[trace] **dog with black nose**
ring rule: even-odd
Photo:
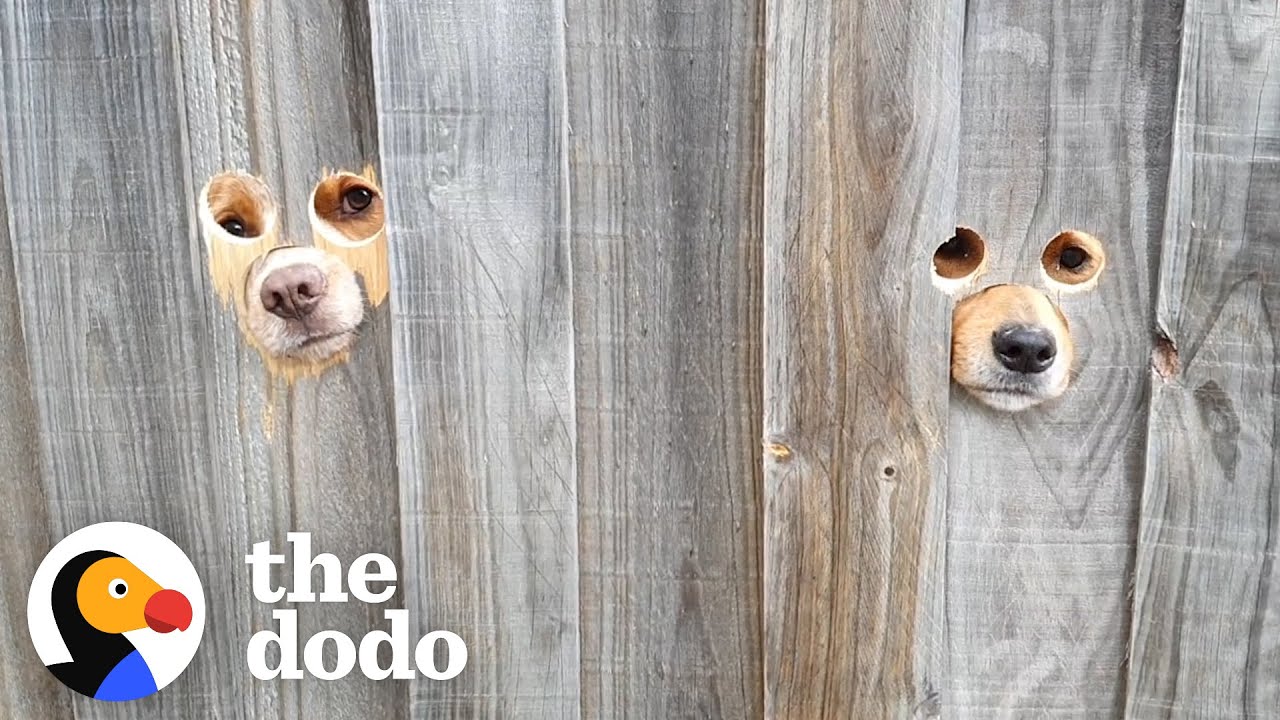
[[[985,272],[985,243],[974,231],[958,227],[956,236],[940,247],[934,257],[934,284],[960,299],[952,312],[951,377],[955,383],[985,405],[1006,412],[1022,411],[1065,394],[1072,380],[1076,353],[1070,324],[1060,308],[1044,290],[1026,285],[1000,283],[972,292],[973,283]],[[1041,277],[1047,289],[1060,297],[1094,287],[1106,260],[1100,242],[1092,236],[1078,231],[1064,231],[1049,242],[1041,256]]]
[[[1061,312],[1045,295],[1030,286],[996,285],[962,300],[953,311],[951,373],[953,380],[987,405],[1005,411],[1019,411],[1063,394],[1069,385],[1074,351],[1069,325]]]

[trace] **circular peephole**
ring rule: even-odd
[[[934,285],[947,292],[953,292],[967,286],[985,271],[986,259],[985,242],[976,231],[965,227],[956,227],[954,235],[935,250],[932,263]]]
[[[200,213],[206,233],[226,242],[237,243],[254,242],[273,228],[276,218],[276,207],[269,190],[261,180],[247,173],[235,172],[225,172],[214,176],[205,187],[201,195]]]
[[[320,181],[314,189],[311,201],[311,210],[313,225],[329,244],[350,247],[362,246],[373,242],[385,228],[385,213],[381,191],[371,177],[345,172],[339,172],[330,175]]]
[[[1046,283],[1052,289],[1066,293],[1079,292],[1090,289],[1095,285],[1105,265],[1105,253],[1100,242],[1093,235],[1069,229],[1058,234],[1046,245],[1041,258],[1042,273]]]

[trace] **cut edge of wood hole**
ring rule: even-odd
[[[957,225],[954,235],[935,249],[931,264],[931,278],[935,287],[949,295],[955,295],[971,287],[977,279],[983,275],[987,268],[986,242],[979,233],[971,228]]]

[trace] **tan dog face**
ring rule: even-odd
[[[363,297],[354,272],[333,255],[312,247],[285,246],[272,249],[253,263],[247,275],[244,292],[244,324],[261,348],[273,356],[320,363],[351,348],[364,314]]]
[[[1068,387],[1074,355],[1074,346],[1066,318],[1043,293],[1033,288],[1017,285],[996,285],[963,299],[953,311],[951,375],[955,381],[984,403],[997,409],[1011,412],[1023,410],[1041,402],[1060,396]]]
[[[1076,349],[1066,316],[1042,290],[1024,285],[998,284],[963,297],[954,308],[952,321],[951,378],[985,405],[1007,412],[1018,412],[1062,395],[1070,385]],[[1042,254],[1042,280],[1060,296],[1093,288],[1106,261],[1100,243],[1090,235],[1068,230],[1051,240]],[[976,232],[958,227],[956,236],[940,247],[934,257],[935,284],[950,294],[962,294],[985,271],[986,261],[985,244]]]

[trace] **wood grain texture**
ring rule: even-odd
[[[1274,4],[1245,6],[1213,0],[1188,0],[1183,26],[1181,71],[1155,321],[1172,345],[1164,346],[1162,361],[1175,351],[1181,369],[1153,375],[1145,479],[1134,586],[1127,718],[1273,717],[1280,706],[1280,574],[1276,567],[1276,529],[1280,516],[1280,209],[1275,202],[1280,180],[1280,43],[1280,17]]]
[[[1096,290],[1083,296],[1057,297],[1077,344],[1076,380],[1063,399],[1014,415],[992,412],[956,392],[950,412],[947,601],[951,674],[944,706],[956,718],[1051,717],[1097,718],[1119,715],[1123,704],[1129,588],[1138,485],[1142,472],[1150,333],[1152,259],[1159,239],[1166,179],[1180,8],[1168,2],[1026,3],[982,0],[968,3],[964,67],[964,113],[957,221],[986,235],[991,268],[981,286],[1009,281],[1039,285],[1039,256],[1046,242],[1062,228],[1079,228],[1100,237],[1108,253],[1108,267]]]
[[[0,576],[28,579],[49,545],[87,523],[125,519],[158,528],[187,550],[205,582],[210,615],[196,662],[160,696],[119,706],[74,696],[41,668],[26,631],[26,583],[0,582],[0,714],[15,718],[758,718],[1273,717],[1280,705],[1280,632],[1275,527],[1280,518],[1280,252],[1280,9],[1224,0],[967,0],[566,0],[220,2],[118,3],[54,0],[0,5],[0,435]],[[309,243],[305,202],[322,169],[379,163],[389,210],[393,295],[368,321],[350,363],[292,387],[271,378],[211,289],[194,211],[198,187],[219,169],[262,173],[282,205],[287,239]],[[988,283],[1037,283],[1041,247],[1065,226],[1097,234],[1110,256],[1098,289],[1060,301],[1080,348],[1075,386],[1060,401],[1010,417],[947,389],[947,301],[929,284],[929,255],[957,223],[976,227],[988,240]],[[447,628],[464,636],[472,654],[463,677],[449,682],[255,682],[245,669],[244,646],[273,609],[253,600],[243,556],[254,540],[282,545],[288,530],[313,531],[316,552],[389,554],[401,569],[400,591],[390,603],[299,606],[303,635],[334,628],[356,637],[383,625],[384,609],[406,606],[416,635]]]
[[[211,602],[205,640],[196,660],[176,683],[157,696],[120,707],[74,698],[76,717],[203,717],[214,707],[221,716],[315,717],[323,711],[351,715],[375,703],[388,718],[403,713],[403,688],[358,681],[260,684],[247,675],[243,653],[249,634],[263,625],[270,610],[252,600],[243,557],[252,539],[282,541],[284,529],[317,530],[317,546],[349,559],[371,549],[398,555],[397,496],[391,441],[390,360],[384,319],[371,324],[350,367],[290,391],[271,387],[256,355],[243,349],[234,321],[213,298],[205,273],[202,243],[195,234],[195,190],[209,174],[230,165],[262,170],[290,205],[290,233],[305,239],[304,199],[322,164],[361,163],[376,156],[367,55],[362,66],[350,48],[367,47],[367,23],[335,3],[311,5],[307,24],[279,9],[243,17],[224,4],[182,4],[144,9],[56,2],[3,8],[0,20],[6,122],[3,159],[5,185],[20,189],[9,212],[41,456],[38,478],[48,498],[54,539],[91,522],[128,519],[157,528],[187,550],[202,577]],[[353,634],[367,632],[381,613],[356,605],[301,612],[303,628],[335,627]],[[318,58],[342,57],[349,54],[327,71]],[[249,46],[280,53],[247,57]],[[275,418],[268,436],[262,418]]]
[[[582,714],[592,718],[755,718],[761,714],[760,557],[760,308],[761,38],[762,4],[756,0],[657,2],[571,0],[567,5],[569,156],[574,303],[582,612]]]
[[[0,368],[0,450],[0,548],[0,576],[6,579],[0,586],[0,652],[7,660],[0,664],[0,693],[6,717],[39,719],[70,716],[70,698],[52,674],[44,669],[30,640],[27,622],[28,583],[23,580],[33,576],[46,550],[55,540],[45,488],[41,480],[37,414],[31,385],[17,283],[4,188],[3,173],[0,173],[0,309]],[[3,144],[6,100],[0,92],[0,148]]]
[[[385,189],[388,199],[395,321],[397,426],[408,608],[422,631],[449,629],[468,642],[471,661],[461,676],[448,682],[415,682],[412,697],[414,717],[577,718],[579,679],[577,532],[569,254],[565,232],[563,18],[555,4],[493,0],[457,4],[383,0],[372,5],[373,39]]]
[[[52,533],[31,540],[56,540],[85,525],[106,520],[134,520],[158,529],[186,548],[208,585],[232,577],[216,568],[229,563],[223,529],[209,522],[215,495],[209,478],[216,454],[207,417],[201,361],[189,348],[207,346],[210,329],[204,324],[193,243],[163,241],[182,236],[190,203],[182,191],[180,107],[171,44],[163,42],[174,19],[161,10],[88,8],[82,3],[53,2],[0,8],[0,60],[6,117],[2,166],[36,416],[40,463],[36,481],[47,499]],[[198,716],[213,698],[232,704],[232,696],[219,693],[217,662],[197,662],[165,693],[122,706],[99,703],[58,687],[55,700],[71,705],[76,717]]]
[[[225,550],[234,588],[216,608],[226,613],[221,622],[237,631],[216,633],[221,673],[249,714],[294,718],[357,717],[376,706],[380,717],[402,717],[408,713],[408,691],[402,684],[370,681],[355,673],[337,682],[308,679],[298,683],[256,683],[243,671],[243,650],[252,632],[271,626],[270,607],[251,598],[243,556],[252,542],[267,540],[283,549],[288,530],[311,531],[314,552],[329,552],[348,562],[367,552],[384,553],[400,564],[399,479],[395,464],[390,314],[385,307],[370,313],[350,362],[292,386],[268,375],[260,358],[239,336],[233,313],[212,301],[205,268],[196,265],[205,312],[218,348],[207,357],[206,388],[220,468],[216,480],[234,531]],[[282,209],[284,241],[310,245],[307,201],[324,168],[361,169],[378,156],[368,13],[364,4],[335,1],[300,3],[179,3],[176,28],[184,108],[188,207],[194,210],[196,192],[214,172],[239,168],[262,175]],[[405,604],[403,591],[383,606],[357,603],[298,605],[301,637],[332,628],[357,639],[374,628],[386,630],[382,611]],[[193,236],[193,250],[203,262],[202,242]]]
[[[932,249],[951,232],[956,168],[962,2],[827,2],[771,3],[768,20],[765,157],[765,660],[766,718],[937,718],[946,681],[942,539],[948,353],[946,299],[928,279]]]

